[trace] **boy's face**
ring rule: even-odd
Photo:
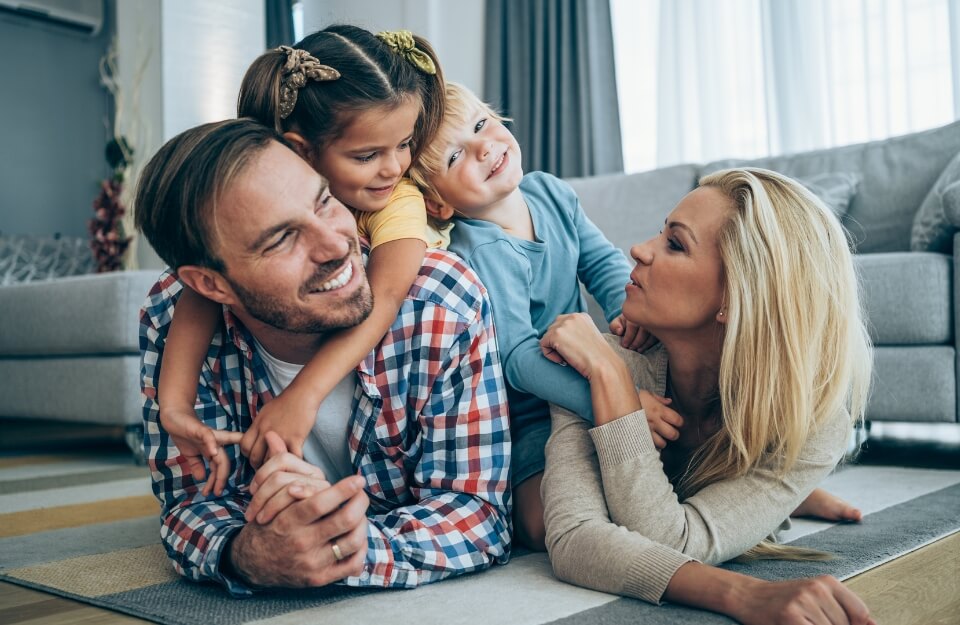
[[[516,190],[523,176],[520,148],[513,134],[484,107],[474,106],[469,111],[465,119],[446,122],[439,135],[447,142],[442,153],[441,171],[431,178],[431,183],[444,202],[466,217],[484,218],[483,210],[492,207]]]

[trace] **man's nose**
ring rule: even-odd
[[[321,264],[344,258],[350,250],[350,242],[348,237],[334,229],[328,224],[319,223],[314,225],[308,233],[309,253],[310,260],[316,263]]]

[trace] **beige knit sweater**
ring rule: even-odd
[[[846,411],[827,420],[808,440],[792,470],[781,478],[775,475],[772,462],[763,463],[742,477],[711,484],[681,502],[665,473],[642,410],[595,428],[564,408],[552,406],[552,433],[546,448],[546,466],[541,492],[544,502],[547,545],[554,570],[558,578],[581,586],[658,603],[674,573],[691,559],[714,565],[738,556],[774,533],[808,494],[829,474],[843,454],[852,424]],[[610,340],[627,364],[637,387],[661,395],[666,391],[667,355],[661,347],[641,354],[619,348],[615,336]]]

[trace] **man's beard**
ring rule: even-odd
[[[235,282],[225,275],[245,310],[254,318],[279,330],[305,334],[321,334],[358,325],[368,317],[373,307],[373,298],[368,284],[364,283],[350,298],[332,306],[321,316],[312,316],[304,311],[290,306],[289,302],[277,297],[255,293]],[[319,267],[314,277],[301,286],[300,295],[305,295],[330,278],[333,272],[343,267],[344,259],[323,264]],[[352,257],[356,244],[352,244],[348,259]]]

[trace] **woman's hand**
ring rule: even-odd
[[[778,582],[758,582],[731,615],[745,625],[875,625],[875,621],[870,617],[868,608],[859,597],[832,576],[819,577]]]
[[[620,360],[604,339],[589,316],[584,313],[559,315],[540,340],[541,348],[545,357],[558,364],[571,366],[588,380],[592,378],[595,368],[604,363]]]
[[[560,364],[571,366],[590,382],[594,425],[599,426],[640,409],[641,405],[630,374],[623,361],[598,331],[591,318],[586,313],[559,315],[541,339],[541,348],[545,357]]]

